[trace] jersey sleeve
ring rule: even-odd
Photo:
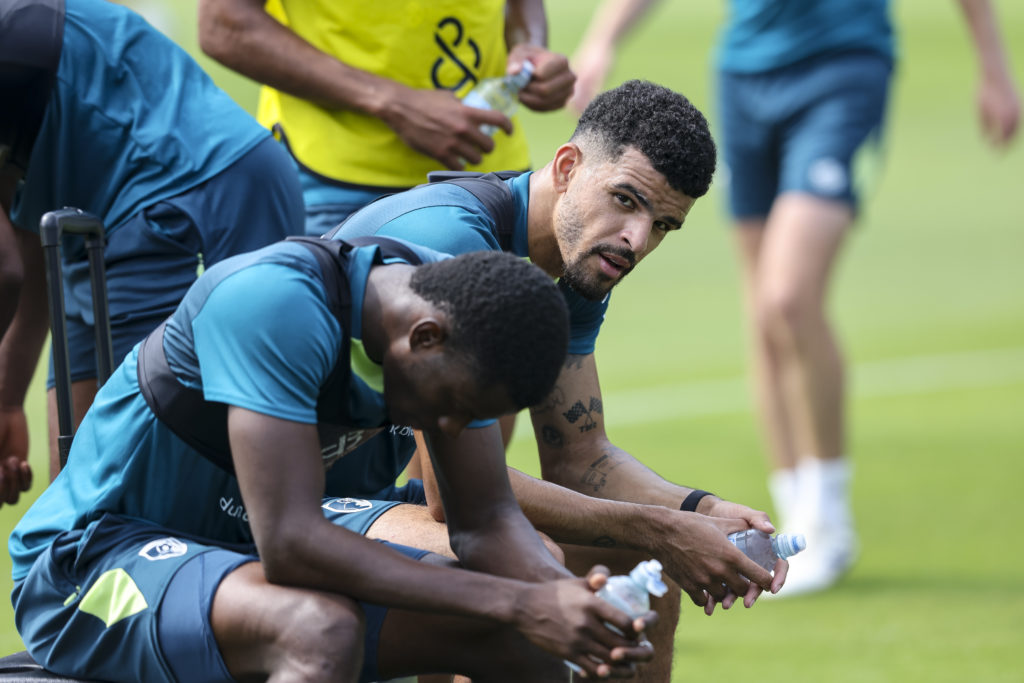
[[[320,388],[334,366],[340,347],[340,327],[324,301],[322,287],[310,276],[281,264],[260,264],[243,269],[225,278],[210,294],[203,308],[192,322],[195,345],[205,397],[209,400],[236,406],[278,418],[311,424],[317,423],[316,403]]]
[[[560,280],[559,286],[568,306],[570,317],[570,337],[568,353],[575,355],[588,355],[594,352],[597,338],[607,310],[610,295],[598,302],[586,299]]]

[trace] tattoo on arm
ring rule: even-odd
[[[554,411],[565,403],[564,391],[560,386],[556,385],[552,391],[543,402],[530,408],[530,414],[536,414]]]
[[[597,424],[595,416],[603,413],[603,404],[599,398],[591,396],[589,401],[589,405],[585,405],[580,399],[567,410],[562,413],[563,415],[570,424],[574,424],[582,418],[583,422],[578,426],[580,433],[589,431],[597,427]]]
[[[600,491],[607,483],[608,477],[615,468],[620,464],[612,453],[605,453],[588,467],[581,480],[583,485],[592,489],[595,493]]]
[[[541,435],[545,444],[557,448],[561,448],[564,444],[564,438],[561,431],[550,425],[544,425],[541,429]]]

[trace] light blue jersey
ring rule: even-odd
[[[12,222],[24,229],[37,231],[42,213],[65,206],[75,206],[99,216],[110,232],[140,209],[190,189],[215,176],[269,136],[268,132],[226,95],[180,47],[147,24],[139,15],[106,0],[66,0],[63,43],[55,84],[22,182],[12,205]]]
[[[343,332],[328,304],[315,256],[301,244],[283,242],[218,263],[196,282],[168,323],[163,344],[168,363],[183,381],[203,391],[205,398],[287,420],[315,425],[317,397],[332,371],[341,346]],[[155,417],[140,392],[137,376],[138,345],[101,389],[76,435],[66,467],[23,517],[9,539],[15,582],[25,577],[37,556],[62,532],[83,528],[107,513],[140,519],[190,535],[227,543],[244,543],[252,540],[236,479],[188,446]],[[351,426],[369,436],[389,425],[379,377],[380,367],[354,364],[349,398]],[[347,275],[352,295],[350,335],[353,349],[359,346],[363,293],[378,247],[363,247],[352,252]],[[378,481],[346,481],[334,471],[362,476],[346,468],[344,454],[328,475],[328,495],[370,495],[381,487]],[[425,263],[447,257],[421,247],[412,246]],[[401,470],[390,472],[390,484]]]
[[[342,239],[362,236],[377,235],[398,238],[442,252],[455,255],[475,251],[501,251],[494,220],[484,205],[470,191],[450,183],[438,182],[421,186],[377,200],[351,216],[335,236]],[[592,354],[608,304],[608,296],[599,302],[587,300],[562,282],[558,285],[565,298],[570,312],[570,333],[569,354]],[[528,215],[530,173],[524,173],[504,181],[512,191],[514,202],[514,226],[510,252],[521,257],[528,257]]]
[[[876,52],[891,61],[894,56],[894,40],[889,15],[889,0],[729,0],[729,16],[719,41],[717,57],[719,70],[732,73],[760,73],[793,64],[807,58],[843,52],[858,51]]]

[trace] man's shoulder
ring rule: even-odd
[[[495,221],[483,203],[467,189],[450,183],[431,183],[383,198],[365,207],[348,219],[335,236],[339,238],[379,235],[399,238],[446,254],[456,254],[472,251],[500,249],[495,234]]]

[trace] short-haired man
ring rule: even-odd
[[[669,576],[710,613],[717,601],[728,607],[741,594],[749,607],[761,590],[779,590],[788,565],[781,561],[774,577],[747,559],[727,541],[725,532],[751,526],[773,532],[767,514],[664,480],[631,455],[613,444],[607,438],[593,348],[613,287],[684,222],[696,199],[708,191],[715,165],[716,151],[705,118],[685,97],[650,82],[630,81],[597,97],[584,112],[571,139],[557,149],[552,160],[541,169],[505,180],[510,195],[503,205],[513,227],[507,236],[486,206],[468,189],[451,183],[433,183],[374,202],[344,222],[334,236],[345,238],[372,234],[398,237],[449,253],[502,249],[529,259],[558,281],[570,309],[571,331],[568,359],[551,394],[530,408],[545,483],[513,471],[513,487],[521,507],[536,527],[559,542],[612,549],[615,555],[601,555],[616,572],[626,571],[640,558],[653,555],[662,561]],[[645,680],[668,680],[679,593],[674,591],[658,603],[659,625],[650,633],[659,662],[641,670]],[[388,516],[411,523],[416,517],[400,508],[384,516],[371,531],[401,539],[402,523],[389,523]],[[579,569],[582,553],[566,552],[569,566]],[[410,523],[412,538],[424,539],[424,528]],[[431,505],[436,517],[444,517],[439,506]]]
[[[500,447],[484,448],[491,418],[535,402],[551,389],[567,346],[567,310],[554,284],[538,268],[506,254],[478,253],[451,258],[395,240],[376,239],[350,250],[342,243],[286,241],[224,261],[202,275],[170,318],[132,351],[97,396],[74,440],[67,466],[24,516],[11,537],[16,625],[31,655],[45,667],[61,674],[113,681],[275,680],[372,681],[419,672],[451,670],[492,681],[564,681],[566,658],[594,675],[627,674],[632,663],[650,657],[648,649],[603,627],[606,621],[635,636],[648,619],[631,620],[593,595],[601,574],[575,579],[550,555],[512,497]],[[331,466],[393,422],[414,426],[429,440],[457,555],[468,572],[422,550],[373,542],[345,528],[381,513],[371,501],[347,497],[365,492],[365,482],[336,476]]]

